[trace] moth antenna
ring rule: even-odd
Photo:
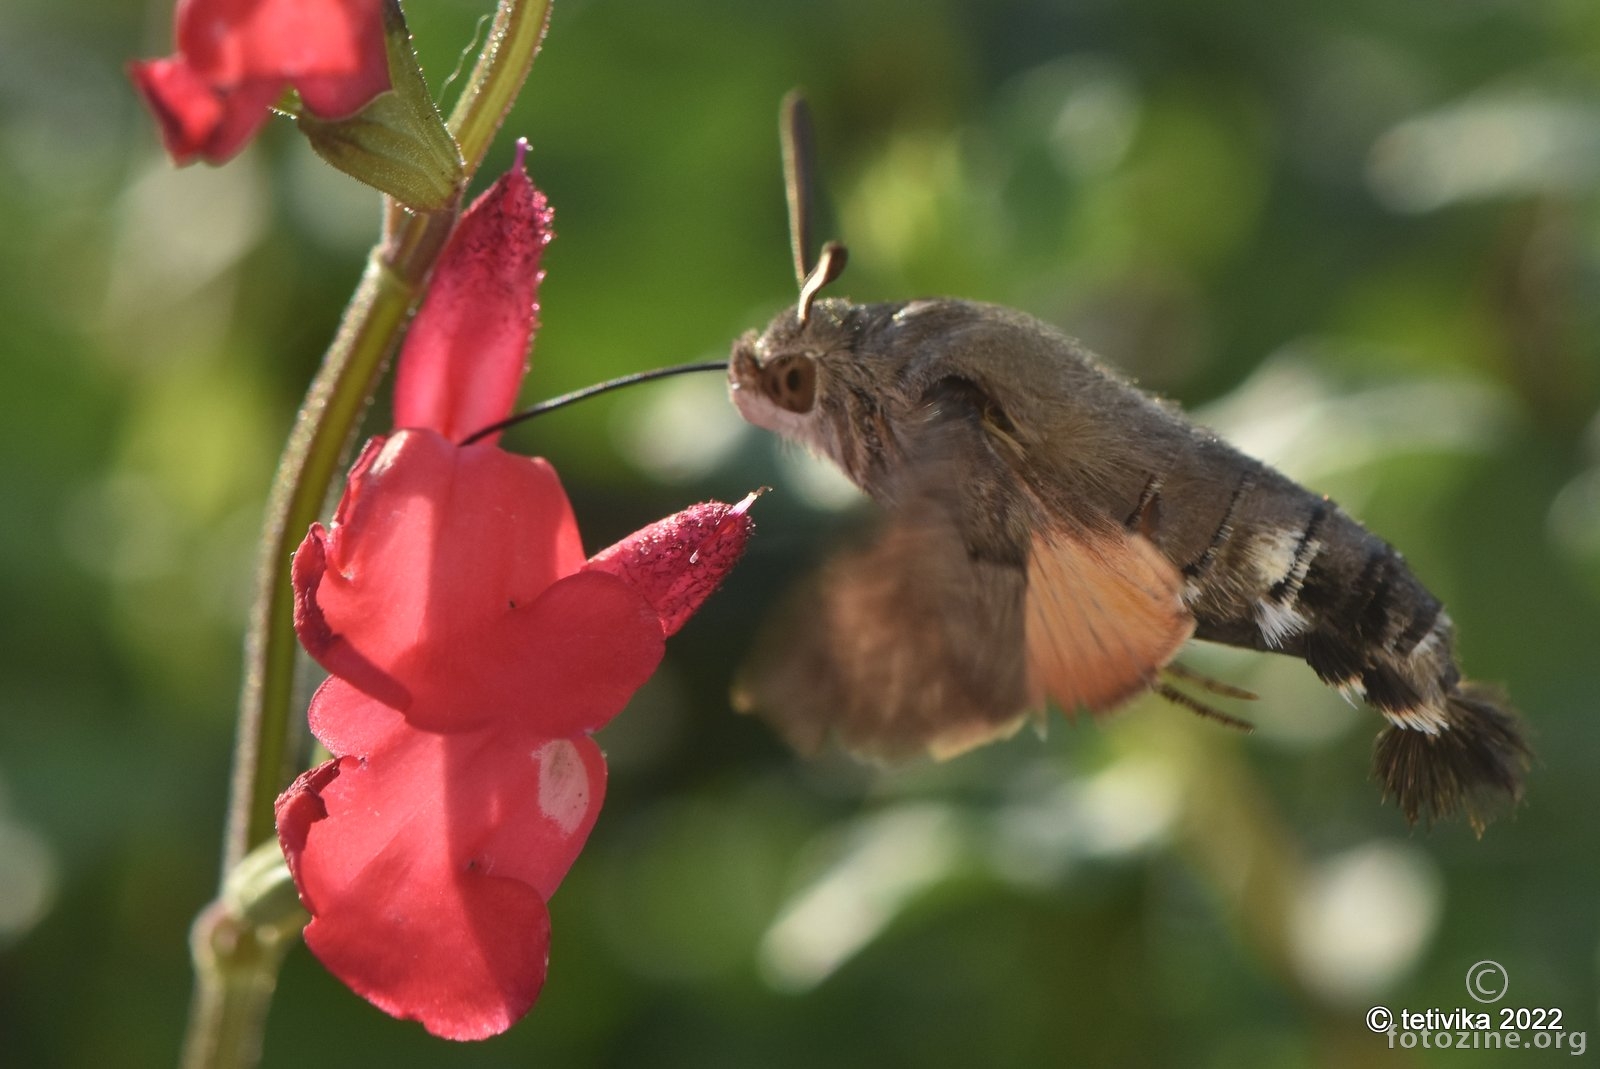
[[[1259,696],[1252,692],[1217,680],[1176,662],[1171,662],[1163,669],[1169,676],[1200,687],[1211,693],[1226,697],[1248,701],[1258,700]]]
[[[785,95],[780,106],[780,139],[791,248],[797,286],[803,289],[813,266],[810,260],[813,195],[814,137],[809,108],[802,91],[797,87]]]
[[[820,291],[840,276],[847,262],[846,248],[836,240],[827,242],[814,263],[810,256],[814,204],[815,142],[809,107],[801,90],[795,89],[785,95],[780,107],[780,138],[793,263],[798,288],[797,319],[802,326],[807,322],[813,302]]]
[[[1254,732],[1254,725],[1242,719],[1226,713],[1199,699],[1178,690],[1166,682],[1160,682],[1154,687],[1155,693],[1172,703],[1204,718],[1216,721],[1228,727],[1247,733]]]

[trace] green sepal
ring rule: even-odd
[[[426,213],[453,207],[466,178],[460,150],[431,98],[411,45],[411,38],[397,0],[385,0],[383,11],[391,89],[375,97],[365,108],[350,117],[335,121],[320,120],[301,110],[294,118],[316,152],[332,166],[391,196],[410,209]]]

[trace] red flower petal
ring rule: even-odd
[[[543,735],[559,737],[597,730],[617,714],[659,665],[665,646],[655,611],[628,584],[608,575],[578,573],[556,583],[530,605],[511,613],[473,640],[422,646],[396,665],[395,674],[411,686],[414,700],[405,713],[412,725],[450,731],[492,717],[524,717]]]
[[[269,107],[283,93],[286,83],[284,79],[253,80],[222,90],[203,78],[181,56],[128,64],[128,75],[159,123],[165,148],[176,163],[182,166],[198,159],[220,164],[235,155],[270,117]]]
[[[331,809],[299,818],[308,821],[339,813],[339,799],[360,788],[375,805],[349,809],[359,817],[341,830],[343,856],[378,855],[396,835],[428,832],[417,856],[441,856],[451,868],[464,866],[524,881],[549,899],[594,826],[605,791],[605,759],[591,738],[547,738],[535,717],[507,717],[477,730],[446,734],[413,729],[398,713],[336,678],[318,687],[309,716],[318,739],[344,760],[344,786],[331,790],[330,762],[302,777],[308,791],[331,800]],[[318,887],[315,877],[301,886],[309,894]],[[436,817],[443,827],[418,827]],[[379,776],[363,788],[361,775]]]
[[[470,874],[453,881],[430,885],[415,883],[415,872],[399,857],[383,857],[369,865],[336,908],[312,919],[303,932],[307,947],[348,987],[393,1017],[418,1020],[431,1034],[454,1040],[478,1040],[502,1033],[530,1010],[542,987],[548,964],[549,918],[545,904],[529,886],[512,880]],[[360,904],[367,897],[382,903],[387,910],[371,910]]]
[[[299,872],[299,863],[311,825],[328,816],[319,792],[338,775],[339,759],[334,758],[301,774],[275,801],[275,822],[284,856],[302,902],[309,911],[314,911],[314,906],[307,896]]]
[[[577,569],[584,559],[576,523],[557,475],[545,461],[511,455],[489,447],[457,448],[430,431],[402,431],[366,451],[351,475],[334,520],[323,538],[327,566],[314,591],[326,635],[300,633],[309,651],[333,673],[345,675],[338,643],[349,643],[371,662],[389,666],[424,640],[442,641],[479,631],[486,622],[503,617],[515,604],[528,604],[556,579]],[[311,577],[297,567],[296,590],[306,591]]]
[[[308,109],[322,119],[337,119],[353,114],[390,86],[382,20],[382,0],[180,0],[176,14],[176,47],[198,74],[222,90],[265,78],[294,84]]]
[[[599,746],[587,735],[569,739],[525,740],[522,745],[492,755],[505,766],[494,770],[502,779],[495,806],[513,815],[490,828],[476,855],[479,864],[490,873],[527,882],[549,900],[577,856],[598,818],[604,795],[607,769]]]
[[[553,740],[542,736],[535,721],[507,718],[475,731],[444,734],[414,730],[380,704],[334,678],[318,690],[317,703],[336,705],[342,718],[365,725],[369,751],[341,755],[336,776],[304,777],[307,790],[321,798],[327,816],[310,820],[304,841],[302,890],[320,911],[328,895],[339,895],[358,869],[406,841],[407,858],[421,870],[483,873],[522,880],[546,896],[552,893],[576,857],[598,815],[604,793],[605,764],[597,744],[586,736]]]
[[[536,324],[536,299],[542,251],[550,239],[551,210],[523,171],[520,160],[471,206],[460,220],[434,271],[428,292],[407,334],[397,369],[394,409],[396,427],[429,428],[455,442],[509,415],[527,367],[529,347]]]
[[[297,628],[307,649],[330,671],[404,712],[414,726],[459,732],[495,717],[531,716],[547,738],[593,730],[611,718],[659,664],[663,638],[653,610],[626,582],[601,574],[559,576],[576,571],[582,560],[575,524],[557,478],[546,463],[482,446],[456,448],[428,431],[405,431],[362,456],[331,528],[310,533],[294,570]]]
[[[747,511],[758,495],[753,492],[733,507],[719,501],[698,504],[640,530],[594,556],[585,569],[615,575],[630,583],[657,612],[665,636],[676,632],[720,584],[742,553],[754,525]]]
[[[316,701],[341,706],[341,719],[370,726],[371,752],[341,758],[299,778],[278,802],[279,836],[304,901],[314,917],[305,934],[312,951],[351,988],[393,1015],[420,1020],[433,1033],[459,1040],[499,1033],[529,1009],[543,982],[549,923],[544,905],[581,849],[597,817],[604,794],[605,766],[598,747],[590,738],[541,740],[526,722],[508,719],[476,732],[442,735],[408,729],[398,717],[335,678],[319,689]]]
[[[317,599],[326,570],[326,528],[315,522],[293,557],[291,575],[294,592],[294,625],[303,647],[321,664],[369,695],[397,709],[410,704],[410,692],[384,668],[370,660],[331,627],[322,611]]]
[[[299,94],[306,111],[322,120],[336,120],[351,117],[364,108],[378,95],[392,88],[385,56],[378,65],[366,65],[349,74],[299,75],[292,78],[291,82]]]
[[[365,693],[349,682],[336,677],[329,677],[318,687],[309,704],[308,721],[312,734],[332,754],[343,756],[366,756],[400,745],[406,732],[415,731],[399,710]]]

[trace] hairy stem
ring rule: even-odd
[[[448,126],[456,138],[469,176],[477,170],[492,140],[521,90],[547,30],[552,0],[529,0],[517,3],[504,0],[498,6],[492,26],[472,74],[448,120]]]

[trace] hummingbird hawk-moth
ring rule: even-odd
[[[1452,657],[1452,620],[1392,547],[1331,502],[1238,450],[1113,371],[1075,340],[1019,310],[949,298],[860,305],[817,294],[842,271],[845,250],[834,242],[810,265],[806,201],[809,128],[802,100],[792,94],[784,106],[783,138],[799,302],[734,343],[727,369],[732,400],[744,418],[829,459],[886,510],[875,540],[833,558],[739,686],[739,704],[763,712],[802,750],[833,739],[865,757],[891,758],[924,752],[944,757],[1011,733],[1047,705],[1102,714],[1151,689],[1198,711],[1232,720],[1162,679],[1186,641],[1198,639],[1303,658],[1323,681],[1372,706],[1387,722],[1376,741],[1372,771],[1409,822],[1463,812],[1480,832],[1495,802],[1518,800],[1530,755],[1516,716],[1489,690],[1464,680]]]

